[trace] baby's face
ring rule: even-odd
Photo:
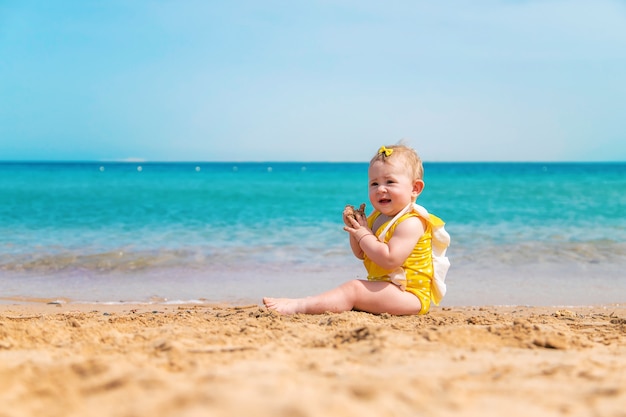
[[[374,161],[370,166],[368,171],[369,181],[369,198],[371,203],[375,209],[388,216],[393,216],[403,209],[416,198],[419,192],[416,192],[415,185],[407,168],[400,160]]]

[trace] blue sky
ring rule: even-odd
[[[626,161],[626,2],[605,0],[453,1],[390,0],[232,1],[153,0],[65,1],[1,0],[0,5],[0,160],[113,160],[138,159],[168,161],[367,161],[379,146],[405,139],[428,161]]]

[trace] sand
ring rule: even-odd
[[[396,317],[355,312],[337,314],[281,316],[259,306],[169,305],[0,305],[0,417],[27,416],[298,416],[530,416],[626,416],[626,305],[583,307],[491,307],[435,308],[424,317]]]

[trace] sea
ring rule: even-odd
[[[367,277],[361,261],[352,256],[342,219],[344,205],[366,203],[368,214],[371,210],[367,189],[367,163],[261,162],[204,162],[182,163],[132,162],[0,162],[0,303],[181,303],[260,304],[262,297],[302,297],[330,289],[350,279]],[[448,254],[451,264],[446,280],[448,291],[441,306],[523,305],[528,306],[570,306],[626,304],[626,163],[425,163],[425,188],[417,202],[444,220],[452,239]]]

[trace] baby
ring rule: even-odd
[[[375,211],[366,218],[364,203],[357,209],[347,205],[343,213],[344,229],[349,235],[350,246],[355,256],[363,261],[368,274],[367,280],[352,280],[326,292],[305,298],[264,298],[263,302],[267,308],[283,314],[338,312],[353,310],[400,315],[425,314],[430,310],[431,299],[437,304],[445,293],[443,281],[449,265],[445,252],[449,243],[449,236],[443,227],[443,221],[414,203],[424,188],[422,161],[413,149],[404,145],[395,145],[387,147],[382,146],[370,162],[368,171],[369,185],[369,199]]]

